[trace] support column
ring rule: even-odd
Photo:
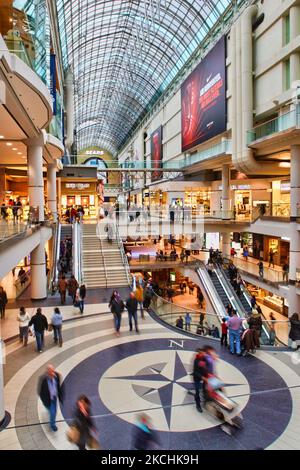
[[[300,33],[300,6],[296,5],[290,8],[290,41],[294,40]],[[300,79],[300,56],[299,52],[295,52],[290,55],[290,65],[291,81],[291,85],[295,81]]]
[[[72,70],[68,69],[65,80],[65,105],[67,120],[66,137],[65,142],[65,146],[70,156],[72,152],[72,148],[74,137],[74,80]],[[71,161],[72,164],[72,158]]]
[[[0,339],[0,428],[3,421],[5,417],[5,413],[4,394],[4,384],[3,373],[4,353],[4,344],[1,338]]]
[[[231,246],[231,236],[230,232],[223,232],[222,235],[222,251],[223,257],[230,258]]]
[[[47,283],[46,270],[45,249],[45,245],[41,242],[38,247],[33,250],[30,255],[31,263],[31,300],[42,300],[47,298]]]
[[[222,165],[222,219],[227,220],[231,218],[230,212],[231,208],[230,182],[230,166],[229,164],[226,164]]]
[[[43,169],[43,151],[46,139],[46,134],[42,133],[38,138],[32,139],[26,141],[27,147],[28,171],[28,183],[29,203],[31,207],[36,208],[37,212],[38,220],[40,222],[44,221],[44,192]]]
[[[295,312],[300,312],[300,296],[296,293],[295,283],[297,279],[297,269],[300,269],[300,233],[297,228],[297,220],[300,204],[300,145],[291,146],[291,170],[290,174],[291,184],[290,202],[291,206],[290,219],[290,243],[289,266],[289,280],[290,282],[288,298],[289,306],[289,317]]]
[[[49,164],[47,167],[47,188],[48,204],[48,208],[51,212],[55,221],[56,221],[57,217],[57,201],[56,180],[56,165],[54,164]]]

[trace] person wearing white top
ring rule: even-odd
[[[19,322],[20,342],[22,342],[24,346],[27,346],[28,340],[28,334],[29,328],[28,326],[30,319],[29,315],[26,312],[24,307],[20,307],[20,311],[17,317],[17,321]]]

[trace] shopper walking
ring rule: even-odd
[[[68,284],[64,274],[58,281],[58,290],[60,294],[61,300],[61,304],[64,305],[66,301],[66,295]]]
[[[192,330],[191,329],[191,325],[192,319],[191,315],[187,312],[185,315],[185,329],[188,331]]]
[[[258,264],[259,274],[259,276],[262,280],[264,276],[264,265],[262,260],[260,260]]]
[[[0,286],[0,318],[3,319],[5,318],[5,311],[6,305],[8,301],[7,297],[7,293],[6,292],[2,286]]]
[[[52,316],[51,320],[51,324],[53,329],[54,339],[54,343],[56,344],[58,343],[61,348],[63,343],[62,334],[62,329],[63,317],[59,309],[59,308],[56,307]]]
[[[196,350],[196,354],[194,359],[193,368],[193,376],[195,391],[195,401],[197,410],[202,413],[203,411],[201,405],[200,392],[203,387],[203,380],[205,376],[206,378],[207,373],[205,357],[205,352],[200,348]]]
[[[239,318],[235,310],[233,310],[232,315],[228,320],[227,325],[228,323],[229,334],[230,350],[231,354],[234,354],[236,349],[236,353],[239,355],[241,354],[240,339],[240,332],[242,325],[242,323],[243,319]]]
[[[130,331],[132,331],[132,319],[134,320],[135,328],[137,333],[139,333],[138,327],[137,312],[138,306],[138,302],[135,296],[134,292],[131,292],[129,297],[126,302],[126,308],[128,312],[128,316],[129,324]]]
[[[124,304],[120,297],[120,295],[117,290],[114,290],[111,297],[109,304],[109,307],[114,317],[116,336],[120,336],[121,319],[122,313],[124,310]]]
[[[260,347],[260,339],[262,327],[262,321],[261,316],[256,309],[253,309],[250,317],[248,321],[249,328],[254,331],[253,332],[253,338],[256,349]]]
[[[144,300],[144,290],[143,288],[139,283],[136,288],[135,295],[136,299],[141,310],[141,318],[144,318],[143,302]]]
[[[133,450],[151,450],[159,448],[160,444],[157,434],[154,431],[152,427],[150,417],[143,413],[138,415],[136,424],[133,431],[132,446]]]
[[[283,274],[283,282],[286,282],[288,285],[289,279],[289,265],[287,261],[283,264],[282,268]]]
[[[79,305],[80,313],[83,314],[84,310],[84,304],[86,296],[86,288],[85,284],[82,284],[79,289],[78,291]]]
[[[299,317],[298,313],[294,313],[289,319],[290,323],[290,328],[289,337],[292,342],[292,345],[291,345],[294,350],[298,350],[300,347],[300,324]]]
[[[269,255],[269,267],[270,267],[272,263],[272,267],[274,268],[275,267],[274,262],[274,253],[272,248],[270,248]]]
[[[34,328],[34,332],[36,340],[37,350],[37,351],[41,353],[43,349],[44,345],[44,332],[48,330],[48,322],[46,316],[42,314],[42,312],[41,308],[38,308],[36,313],[31,319],[28,326],[30,327],[33,326]]]
[[[49,364],[47,367],[47,373],[40,377],[38,388],[38,394],[43,404],[47,409],[49,413],[50,421],[50,426],[53,431],[57,431],[56,421],[57,405],[57,401],[63,404],[64,396],[64,385],[61,378],[60,374],[56,371],[53,365]]]
[[[30,319],[30,318],[26,311],[23,305],[20,309],[19,313],[17,316],[17,320],[19,323],[19,330],[20,342],[23,343],[23,346],[27,346],[28,342],[28,333],[29,327],[28,327]]]
[[[67,286],[68,288],[68,294],[72,297],[73,305],[75,302],[76,292],[79,286],[79,285],[74,275],[71,275],[70,281],[69,279]]]
[[[222,319],[221,330],[222,334],[221,339],[221,345],[223,345],[224,344],[227,348],[228,342],[227,343],[228,330],[228,326],[225,318]]]
[[[76,403],[76,408],[74,414],[74,419],[71,428],[73,427],[77,430],[78,436],[76,444],[79,450],[86,450],[86,446],[95,449],[100,449],[100,446],[96,438],[97,432],[94,422],[91,415],[91,403],[89,399],[86,395],[80,395]]]

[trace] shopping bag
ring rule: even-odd
[[[54,325],[50,324],[48,326],[48,331],[51,332],[53,331],[53,326]]]

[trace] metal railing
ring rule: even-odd
[[[82,241],[81,224],[77,223],[73,223],[75,224],[72,224],[73,237],[73,273],[79,284],[83,283],[82,282],[82,258],[81,260],[82,254]]]
[[[292,128],[299,127],[300,121],[300,109],[298,104],[295,109],[287,113],[277,117],[267,122],[260,124],[256,126],[252,129],[247,132],[247,141],[248,145],[252,144],[255,141],[269,136],[276,133],[287,130]]]
[[[211,280],[204,263],[198,260],[198,266],[196,267],[196,271],[204,287],[205,291],[209,298],[211,304],[218,318],[221,324],[222,318],[227,316],[226,310],[223,304],[220,300],[217,292]]]
[[[105,286],[107,289],[108,285],[108,281],[107,268],[104,253],[102,241],[101,231],[100,229],[100,225],[98,222],[96,229],[96,233],[97,233],[100,245],[100,250],[102,262],[104,270],[105,280]]]
[[[125,253],[123,242],[120,236],[118,228],[118,224],[115,224],[115,227],[116,239],[120,252],[122,259],[123,264],[126,272],[126,276],[128,283],[128,285],[131,285],[131,279],[130,268],[129,264],[128,259]]]
[[[14,284],[16,291],[16,298],[18,298],[27,288],[31,282],[31,271],[29,268],[24,274],[17,278]]]

